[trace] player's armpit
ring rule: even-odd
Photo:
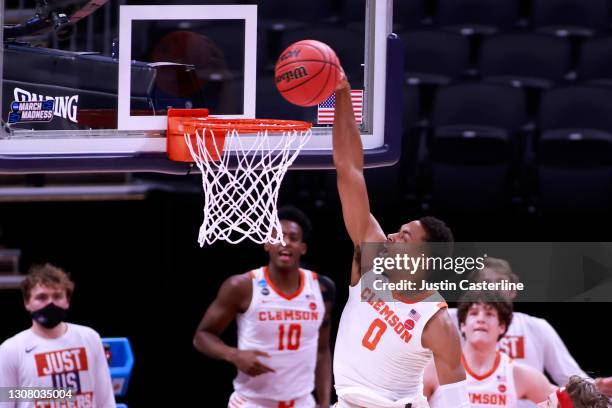
[[[461,362],[461,348],[459,336],[455,326],[452,322],[445,308],[443,308],[432,317],[427,324],[424,330],[422,338],[422,343],[423,347],[430,349],[433,353],[436,372],[440,385],[456,383],[466,379],[465,371]]]

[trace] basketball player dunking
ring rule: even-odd
[[[446,311],[445,303],[422,298],[388,303],[361,292],[360,255],[362,244],[390,241],[400,243],[409,243],[431,241],[452,241],[452,234],[442,221],[428,216],[402,225],[399,232],[386,236],[375,218],[371,215],[363,170],[363,148],[351,105],[350,86],[343,73],[336,90],[336,105],[333,132],[333,156],[337,174],[337,182],[345,225],[355,247],[348,301],[343,311],[338,331],[334,356],[335,387],[339,398],[337,408],[365,407],[370,408],[411,407],[416,408],[428,406],[423,396],[423,370],[433,357],[440,383],[438,403],[434,407],[469,407],[465,372],[461,363],[461,350],[458,334]],[[397,327],[412,319],[410,336],[397,336]],[[431,292],[432,299],[440,295]]]
[[[210,357],[227,361],[235,365],[239,372],[234,381],[234,392],[230,397],[228,408],[314,408],[316,404],[311,394],[315,390],[319,406],[328,408],[330,401],[331,385],[330,318],[335,288],[332,281],[311,271],[300,268],[300,259],[306,252],[306,240],[311,224],[302,212],[292,207],[285,207],[278,210],[286,245],[265,245],[270,260],[268,265],[246,273],[230,277],[222,285],[216,298],[205,313],[194,338],[195,348]],[[219,337],[234,318],[238,327],[238,348],[226,345]]]

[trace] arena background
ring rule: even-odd
[[[0,246],[21,249],[20,271],[24,272],[34,263],[51,262],[68,270],[77,284],[71,306],[70,321],[94,327],[103,337],[129,337],[136,361],[127,398],[121,399],[132,407],[159,406],[189,406],[224,407],[231,392],[234,367],[202,357],[192,347],[192,337],[204,311],[225,278],[265,263],[268,258],[261,247],[249,244],[234,246],[216,243],[213,247],[200,249],[197,243],[202,204],[199,178],[144,174],[109,176],[0,176],[2,187],[119,183],[149,186],[142,198],[129,197],[37,197],[36,201],[0,194]],[[471,156],[456,155],[450,160],[445,148],[457,154],[456,146],[428,145],[422,142],[435,126],[431,112],[436,85],[419,87],[404,85],[407,99],[402,159],[395,167],[366,170],[373,212],[386,232],[392,232],[409,219],[432,214],[446,220],[458,241],[609,241],[612,223],[610,182],[612,139],[594,147],[587,144],[568,157],[568,149],[552,150],[552,156],[529,157],[527,150],[514,162],[495,162],[500,156],[491,153],[492,162],[471,163]],[[352,247],[343,225],[333,171],[290,171],[284,183],[279,204],[292,204],[304,210],[315,225],[304,265],[333,279],[338,287],[332,341],[347,294]],[[608,334],[612,304],[520,304],[515,309],[547,319],[557,330],[584,371],[607,376],[612,375],[612,356]],[[0,295],[0,341],[30,326],[19,290],[1,290]],[[398,31],[456,32],[456,22],[447,20],[448,27],[444,26],[433,1],[426,1],[423,18],[408,20]],[[450,83],[482,83],[474,52],[465,73],[432,73],[447,78]],[[519,23],[502,27],[502,32],[538,33],[529,16],[530,2],[521,0]],[[530,98],[526,135],[538,141],[537,103]],[[578,51],[585,37],[569,35],[574,47],[570,71],[577,67]],[[435,163],[451,163],[452,180],[437,177]],[[608,38],[610,34],[609,27],[594,27],[589,36]],[[560,85],[581,83],[581,77],[572,76],[551,82]],[[545,173],[546,165],[556,166],[561,156],[563,174]],[[235,329],[231,327],[224,339],[235,342]],[[602,59],[599,65],[612,71],[612,64]],[[483,166],[478,172],[466,171],[474,164]],[[334,7],[341,9],[343,1],[333,0]],[[541,194],[550,191],[557,202]],[[595,86],[606,91],[606,82]],[[588,170],[597,170],[589,180]],[[422,103],[414,114],[414,103]]]

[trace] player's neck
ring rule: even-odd
[[[477,374],[483,374],[491,370],[495,363],[497,356],[496,344],[488,345],[483,345],[479,344],[478,346],[471,344],[468,341],[463,348],[463,354],[470,369]]]
[[[40,337],[51,339],[55,339],[60,337],[66,333],[68,329],[68,325],[64,322],[62,322],[53,328],[49,329],[44,327],[34,320],[31,328],[34,333]]]
[[[270,278],[276,287],[287,293],[291,293],[295,292],[298,288],[300,284],[300,278],[299,267],[283,268],[279,268],[272,264],[268,265],[269,274]]]

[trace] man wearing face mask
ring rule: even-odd
[[[109,369],[101,339],[97,332],[87,327],[65,322],[74,288],[74,284],[63,270],[50,264],[32,266],[22,285],[22,289],[25,307],[32,317],[32,327],[17,334],[0,345],[0,386],[10,390],[20,390],[32,387],[42,387],[66,390],[70,390],[72,397],[69,402],[48,400],[24,400],[0,402],[0,408],[39,408],[57,406],[104,408],[115,408],[115,404]]]

